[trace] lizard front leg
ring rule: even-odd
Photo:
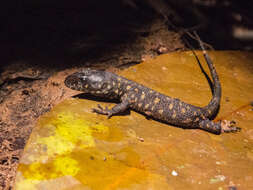
[[[115,105],[113,108],[109,109],[108,109],[107,105],[104,109],[101,105],[98,104],[98,108],[93,108],[92,111],[99,114],[107,115],[108,118],[112,117],[114,115],[121,113],[125,111],[129,108],[130,103],[128,101],[124,101],[120,103]]]

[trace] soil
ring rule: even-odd
[[[200,6],[197,13],[185,8],[184,14],[190,15],[188,19],[184,20],[177,6],[169,1],[158,1],[157,5],[149,1],[133,1],[129,0],[121,1],[112,1],[105,3],[98,1],[86,1],[82,3],[78,0],[74,5],[66,1],[59,3],[49,1],[27,2],[22,4],[10,5],[8,11],[1,11],[6,17],[4,25],[5,30],[0,37],[1,41],[0,49],[3,55],[1,60],[0,95],[0,189],[8,190],[12,188],[19,160],[27,140],[38,118],[61,101],[73,95],[64,85],[63,81],[67,75],[84,67],[89,67],[112,70],[125,68],[164,53],[175,51],[180,51],[188,49],[184,41],[185,31],[199,22],[199,18],[204,19],[205,26],[208,26],[213,13],[203,14],[200,10],[218,9],[220,6],[202,5],[200,1],[192,7]],[[232,41],[228,44],[220,41],[220,36],[211,38],[201,35],[204,40],[212,44],[215,49],[228,48],[223,44],[230,45],[231,49],[246,47],[252,49],[248,41],[239,42],[235,39],[231,40],[227,35],[225,41]],[[199,30],[200,34],[213,30],[204,27]],[[232,24],[228,24],[224,29],[224,34],[231,28]],[[249,18],[246,26],[252,26]],[[214,26],[221,27],[221,21]],[[250,18],[246,11],[241,11]],[[227,13],[225,19],[230,18]],[[235,21],[230,21],[235,25]]]

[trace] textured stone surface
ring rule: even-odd
[[[48,113],[41,117],[30,138],[19,165],[15,186],[16,190],[29,189],[33,190],[46,189],[75,190],[128,189],[226,189],[230,186],[234,186],[240,189],[253,189],[253,108],[250,104],[253,99],[253,67],[251,63],[253,55],[249,53],[231,52],[210,52],[221,81],[223,93],[220,111],[216,120],[222,119],[233,120],[243,129],[240,133],[215,135],[199,130],[185,130],[177,128],[151,120],[147,120],[144,116],[131,111],[130,115],[114,116],[109,120],[104,116],[91,113],[91,108],[96,107],[98,101],[83,99],[68,99],[56,106]],[[119,72],[118,74],[145,85],[173,97],[177,97],[188,103],[200,106],[206,105],[211,98],[211,93],[206,80],[199,68],[191,52],[185,52],[165,55]],[[100,103],[104,105],[112,106],[114,103]],[[207,68],[202,58],[203,65]]]

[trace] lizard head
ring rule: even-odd
[[[96,95],[104,94],[109,90],[106,81],[106,74],[104,71],[94,70],[87,68],[89,69],[83,69],[82,71],[74,73],[68,76],[65,80],[65,85],[73,90],[76,90],[81,91],[85,93],[88,93]]]

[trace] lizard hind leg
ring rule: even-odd
[[[221,123],[221,131],[222,133],[235,132],[241,131],[241,128],[236,126],[235,127],[235,122],[233,121],[222,120]]]
[[[234,132],[240,131],[240,128],[235,126],[233,126],[233,123],[226,121],[225,120],[221,122],[218,122],[216,123],[208,119],[206,119],[199,122],[199,128],[203,129],[204,130],[208,131],[215,134],[225,133]]]

